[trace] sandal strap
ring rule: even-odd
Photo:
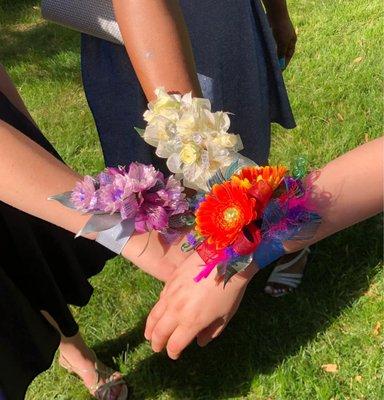
[[[121,391],[119,395],[115,400],[126,400],[128,395],[128,389],[125,382],[122,378],[118,378],[114,375],[118,372],[114,371],[110,368],[105,366],[101,367],[99,365],[100,362],[94,352],[92,351],[95,357],[94,368],[92,369],[79,369],[74,367],[64,356],[60,354],[59,363],[61,366],[69,372],[75,374],[79,377],[79,373],[87,373],[94,372],[96,379],[96,383],[92,385],[87,387],[91,394],[98,400],[110,400],[110,394],[112,389],[117,386],[122,386]],[[106,382],[102,384],[98,383],[104,378]]]
[[[301,279],[303,277],[303,273],[292,273],[286,272],[288,273],[279,272],[275,274],[276,276],[281,277],[292,278],[290,277]],[[271,275],[273,274],[272,272]]]
[[[114,371],[102,370],[98,369],[97,363],[96,361],[94,370],[96,375],[96,381],[93,385],[89,386],[90,391],[94,392],[95,391],[99,390],[105,384],[100,383],[100,379],[104,379],[106,384],[110,382],[116,382],[112,379],[113,377]]]
[[[294,277],[290,278],[280,277],[278,277],[272,281],[271,282],[285,285],[292,288],[297,288],[299,285],[301,281],[301,279],[295,279]]]
[[[304,248],[298,255],[291,260],[289,262],[277,265],[274,269],[274,271],[281,272],[295,264],[298,261],[305,255],[310,253],[310,249],[308,248]]]
[[[267,281],[267,283],[275,283],[282,284],[294,289],[298,287],[301,282],[304,273],[288,272],[282,272],[284,271],[293,265],[298,261],[306,254],[310,252],[309,248],[304,248],[298,255],[288,262],[277,266],[274,268]]]
[[[97,388],[95,388],[94,395],[94,397],[98,400],[109,400],[110,398],[111,391],[114,387],[118,386],[122,386],[121,391],[118,398],[115,400],[126,400],[128,391],[126,384],[122,379],[116,380],[112,380],[112,379],[101,385]]]

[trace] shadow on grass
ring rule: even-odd
[[[11,25],[3,27],[0,31],[0,62],[6,62],[5,67],[9,67],[28,65],[28,74],[36,78],[42,77],[56,81],[73,81],[80,82],[80,35],[77,33],[49,22],[45,22],[33,23],[17,28]]]
[[[2,0],[0,4],[0,21],[3,20],[3,24],[11,25],[19,22],[21,18],[27,14],[31,14],[31,10],[37,12],[36,8],[39,3],[40,5],[40,0]]]
[[[249,391],[253,377],[258,374],[269,374],[288,357],[293,355],[326,328],[367,289],[376,272],[375,268],[382,260],[381,242],[382,244],[381,218],[376,217],[328,239],[314,247],[303,283],[296,294],[278,299],[270,298],[261,292],[270,271],[263,271],[251,284],[239,310],[222,336],[203,349],[194,344],[187,349],[180,360],[176,362],[170,360],[163,354],[154,354],[141,362],[126,378],[134,388],[134,399],[152,398],[164,391],[170,391],[177,399],[222,399],[246,395]],[[126,349],[128,342],[130,352],[143,342],[144,320],[135,329],[116,339],[100,345],[96,351],[110,361],[112,357]]]

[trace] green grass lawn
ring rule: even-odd
[[[296,294],[280,299],[268,298],[261,291],[269,270],[259,274],[249,288],[239,311],[223,335],[205,349],[192,345],[178,362],[172,362],[163,354],[153,354],[143,337],[143,327],[146,315],[157,298],[161,285],[120,259],[111,261],[103,272],[92,280],[96,291],[88,306],[74,311],[86,339],[103,360],[120,368],[134,389],[135,399],[251,399],[274,400],[287,399],[384,400],[384,337],[382,331],[375,335],[374,328],[379,321],[384,326],[384,275],[382,267],[382,227],[381,218],[377,217],[325,240],[314,248],[303,284]],[[382,134],[383,98],[381,75],[383,71],[383,7],[380,0],[290,0],[290,6],[299,37],[296,55],[285,75],[298,125],[296,129],[288,132],[275,127],[271,161],[288,163],[297,155],[306,154],[313,167],[318,167],[343,152]],[[9,71],[37,122],[68,164],[81,172],[95,173],[103,164],[94,124],[85,100],[80,77],[79,34],[40,20],[38,1],[0,0],[0,60]],[[27,400],[82,400],[90,398],[81,383],[54,364],[51,369],[37,378],[29,390]],[[322,369],[323,364],[337,364],[337,373],[326,372]]]

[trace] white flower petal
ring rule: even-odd
[[[173,173],[178,173],[182,172],[181,167],[181,161],[178,153],[174,153],[170,155],[166,163],[169,170]]]

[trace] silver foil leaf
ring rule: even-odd
[[[145,131],[146,130],[141,128],[135,127],[134,128],[138,134],[142,137],[143,137]]]
[[[226,285],[230,278],[236,274],[237,273],[241,272],[247,268],[250,264],[251,263],[253,258],[251,254],[246,256],[241,256],[227,265],[227,266],[224,277],[224,286]]]
[[[71,199],[72,191],[68,191],[66,192],[48,197],[48,200],[53,200],[57,201],[66,207],[73,209],[77,209],[76,208],[72,202]]]
[[[130,219],[126,219],[121,221],[119,225],[121,228],[121,229],[116,238],[118,240],[125,238],[130,238],[134,232],[135,230],[135,222],[134,218]]]
[[[77,233],[76,237],[94,232],[98,232],[106,230],[111,228],[121,222],[121,216],[117,212],[113,214],[95,214],[91,216],[91,217],[81,230]]]

